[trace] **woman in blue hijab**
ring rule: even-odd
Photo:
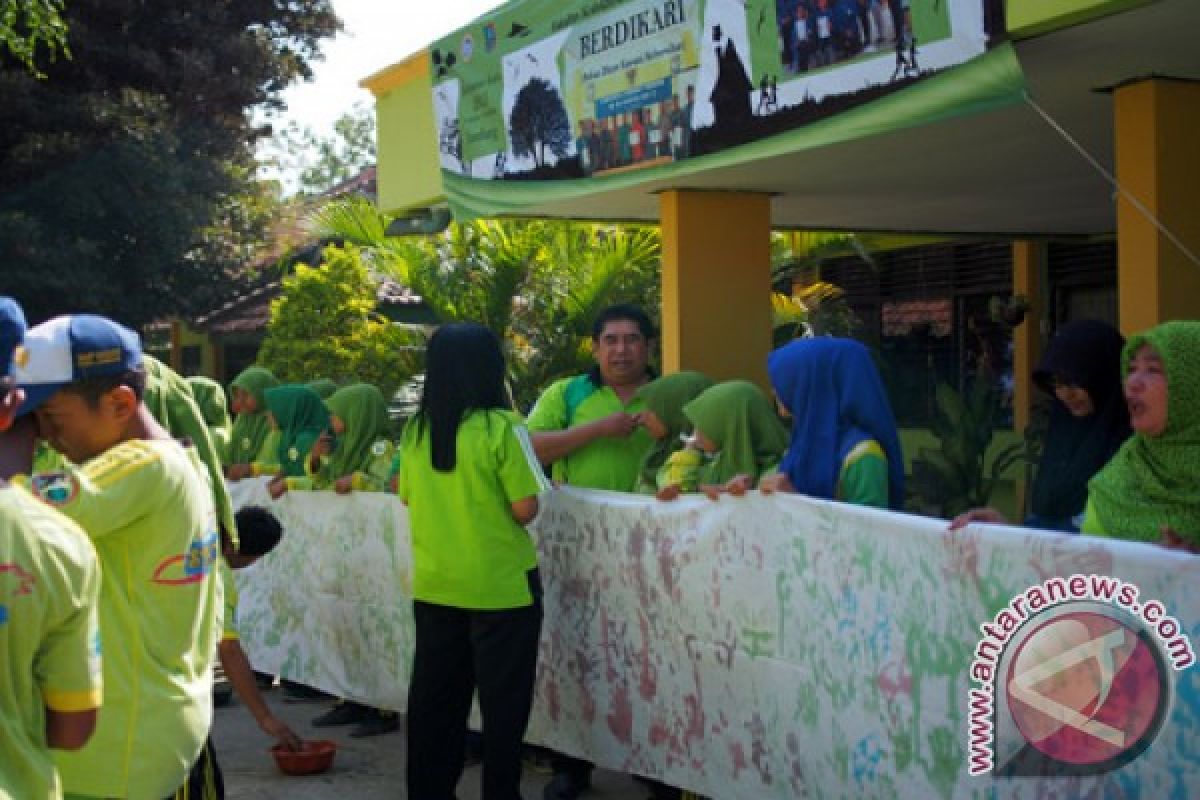
[[[779,404],[792,419],[791,439],[777,476],[764,477],[762,489],[791,491],[829,500],[900,510],[904,504],[904,462],[894,419],[882,382],[866,347],[851,339],[821,337],[795,340],[771,353],[767,369]]]

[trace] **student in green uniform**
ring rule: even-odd
[[[641,425],[655,441],[643,457],[636,489],[638,493],[658,495],[660,499],[670,499],[681,491],[695,491],[699,461],[689,469],[689,465],[678,463],[682,456],[692,455],[699,456],[699,452],[693,449],[688,453],[682,453],[686,448],[681,436],[692,432],[692,425],[683,412],[683,407],[713,385],[712,380],[700,372],[682,371],[658,378],[642,386],[635,394],[646,405],[641,414]]]
[[[764,492],[789,491],[847,503],[900,510],[904,502],[904,463],[894,419],[882,382],[867,349],[855,340],[827,337],[796,339],[771,353],[768,363],[769,376],[781,409],[792,417],[791,440],[779,472],[764,479],[760,486]]]
[[[728,381],[713,386],[683,407],[683,413],[693,426],[697,446],[711,459],[699,469],[698,481],[702,490],[713,499],[736,478],[741,485],[754,486],[760,477],[777,467],[788,444],[788,435],[766,395],[755,385],[746,381]]]
[[[61,797],[61,785],[53,762],[52,749],[76,750],[86,744],[93,731],[102,697],[97,608],[100,583],[99,567],[93,546],[76,524],[4,479],[17,473],[28,474],[36,435],[28,419],[12,427],[24,395],[15,389],[9,371],[25,330],[24,314],[11,298],[0,298],[0,500],[0,675],[0,797],[51,800]]]
[[[212,669],[219,631],[221,594],[215,571],[219,548],[212,493],[196,449],[173,440],[141,402],[146,380],[137,334],[103,317],[80,315],[56,318],[29,330],[24,343],[29,357],[16,376],[27,397],[22,410],[36,410],[40,433],[73,464],[58,473],[33,476],[32,485],[37,496],[75,520],[93,541],[102,569],[99,608],[100,633],[106,649],[103,670],[105,703],[92,740],[77,752],[55,754],[67,794],[96,797],[165,798],[183,783],[210,729]]]
[[[395,448],[388,439],[389,425],[386,400],[378,388],[369,384],[353,384],[337,391],[325,401],[329,414],[329,427],[317,440],[310,452],[306,466],[307,476],[287,479],[288,489],[332,490],[340,494],[347,494],[353,491],[385,491],[392,472]]]
[[[411,798],[452,798],[463,769],[466,726],[474,690],[478,688],[484,740],[482,795],[483,800],[519,800],[522,740],[531,710],[542,610],[535,543],[524,528],[537,514],[539,493],[548,487],[520,418],[510,410],[504,383],[506,369],[498,340],[486,327],[468,322],[441,327],[430,340],[426,357],[426,377],[419,411],[403,432],[398,494],[409,509],[413,558],[413,587],[416,642],[408,702],[407,787]]]
[[[1146,332],[1130,337],[1123,352],[1125,379],[1124,388],[1133,434],[1091,481],[1082,533],[1154,543],[1200,553],[1200,485],[1195,478],[1200,470],[1200,321],[1189,320],[1166,322]]]
[[[306,464],[308,474],[303,477],[287,477],[285,486],[291,490],[332,490],[342,495],[355,491],[386,491],[396,450],[387,437],[389,426],[386,400],[378,388],[369,384],[352,384],[333,393],[325,402],[330,414],[330,428],[322,433],[312,449]],[[356,723],[349,736],[360,738],[399,730],[399,715],[394,711],[374,708],[352,701],[343,701],[312,721],[316,728]]]
[[[203,376],[192,376],[187,378],[195,401],[202,414],[218,456],[224,461],[231,437],[231,425],[225,392],[219,383]]]
[[[286,478],[302,478],[306,476],[305,464],[312,448],[321,434],[329,427],[329,414],[320,397],[305,385],[284,385],[266,390],[265,397],[267,408],[274,427],[280,431],[276,452],[278,471],[268,487],[272,498],[278,498],[287,490]],[[255,464],[255,473],[259,474],[259,466]]]
[[[529,416],[528,426],[537,456],[543,465],[552,466],[552,475],[557,481],[579,487],[631,492],[636,488],[644,455],[652,447],[653,439],[639,424],[646,405],[636,392],[655,377],[647,364],[655,332],[651,320],[641,308],[620,303],[603,309],[592,325],[592,348],[595,365],[588,373],[559,380],[543,391]],[[574,800],[590,785],[592,765],[588,761],[564,755],[554,756],[554,774],[543,795],[546,800]]]
[[[224,455],[227,479],[236,480],[254,476],[254,462],[274,461],[278,435],[273,436],[266,405],[265,390],[279,386],[279,380],[268,370],[262,367],[252,366],[241,372],[230,385],[232,408],[235,415],[228,448]],[[261,456],[266,451],[271,455],[266,459]]]

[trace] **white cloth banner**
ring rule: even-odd
[[[1164,654],[1163,726],[1144,753],[1110,773],[1062,778],[972,776],[968,773],[971,671],[982,628],[1026,589],[1060,576],[1112,576],[1138,588],[1144,604],[1156,599],[1193,643],[1200,634],[1200,559],[1151,546],[988,525],[949,535],[940,521],[788,496],[705,499],[697,496],[666,504],[636,496],[565,489],[546,494],[534,532],[538,539],[546,603],[536,701],[528,738],[614,769],[652,776],[715,798],[886,797],[908,798],[1086,796],[1113,798],[1200,797],[1200,670],[1173,670]],[[285,524],[285,540],[275,552],[238,576],[240,633],[256,667],[381,707],[403,710],[412,654],[411,571],[407,516],[393,495],[292,493],[273,503],[255,480],[231,485],[235,506],[256,502],[272,508]],[[1124,697],[1119,653],[1116,677],[1101,689],[1092,716]],[[1015,653],[1027,630],[1019,628],[1010,640]],[[1001,740],[1018,729],[997,720]],[[1095,671],[1069,675],[1075,683],[1094,679]],[[1017,707],[1025,731],[1031,714]],[[1144,683],[1137,697],[1154,697]]]

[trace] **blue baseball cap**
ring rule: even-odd
[[[57,317],[27,330],[24,339],[22,357],[14,364],[13,375],[18,385],[25,393],[25,400],[18,413],[23,414],[34,410],[60,389],[72,383],[90,378],[120,375],[143,366],[140,338],[135,332],[109,319],[94,315],[80,314]]]
[[[25,317],[20,306],[12,297],[0,296],[0,369],[0,377],[6,376],[11,373],[17,354],[17,348],[21,346],[27,329]]]

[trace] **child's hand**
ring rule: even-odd
[[[955,531],[973,523],[998,524],[1008,524],[1008,520],[998,510],[988,507],[982,507],[969,510],[958,515],[951,521],[948,527],[948,531]]]
[[[226,469],[226,478],[232,481],[238,481],[252,476],[253,472],[252,465],[248,464],[231,464]]]
[[[682,492],[682,488],[677,484],[671,484],[662,488],[656,492],[655,496],[658,501],[669,502],[678,498]]]
[[[332,450],[332,438],[329,432],[326,431],[321,433],[312,447],[310,452],[314,461],[320,457],[329,455]]]
[[[1195,554],[1200,552],[1200,548],[1183,539],[1175,530],[1165,525],[1160,528],[1162,536],[1160,540],[1159,544],[1169,549],[1183,550]]]
[[[760,480],[759,489],[763,494],[767,495],[777,492],[794,492],[795,490],[786,473],[779,472],[765,476]]]
[[[735,496],[741,496],[745,495],[747,491],[753,487],[753,480],[751,476],[747,474],[738,474],[731,479],[722,487],[723,491],[727,492]]]
[[[334,491],[339,494],[350,494],[353,490],[353,480],[352,476],[344,476],[334,481]]]
[[[278,476],[270,481],[267,488],[268,492],[272,499],[278,499],[284,495],[288,490],[286,479],[284,476]]]
[[[718,500],[720,495],[724,490],[723,486],[711,484],[701,484],[698,488],[708,499],[714,502]]]

